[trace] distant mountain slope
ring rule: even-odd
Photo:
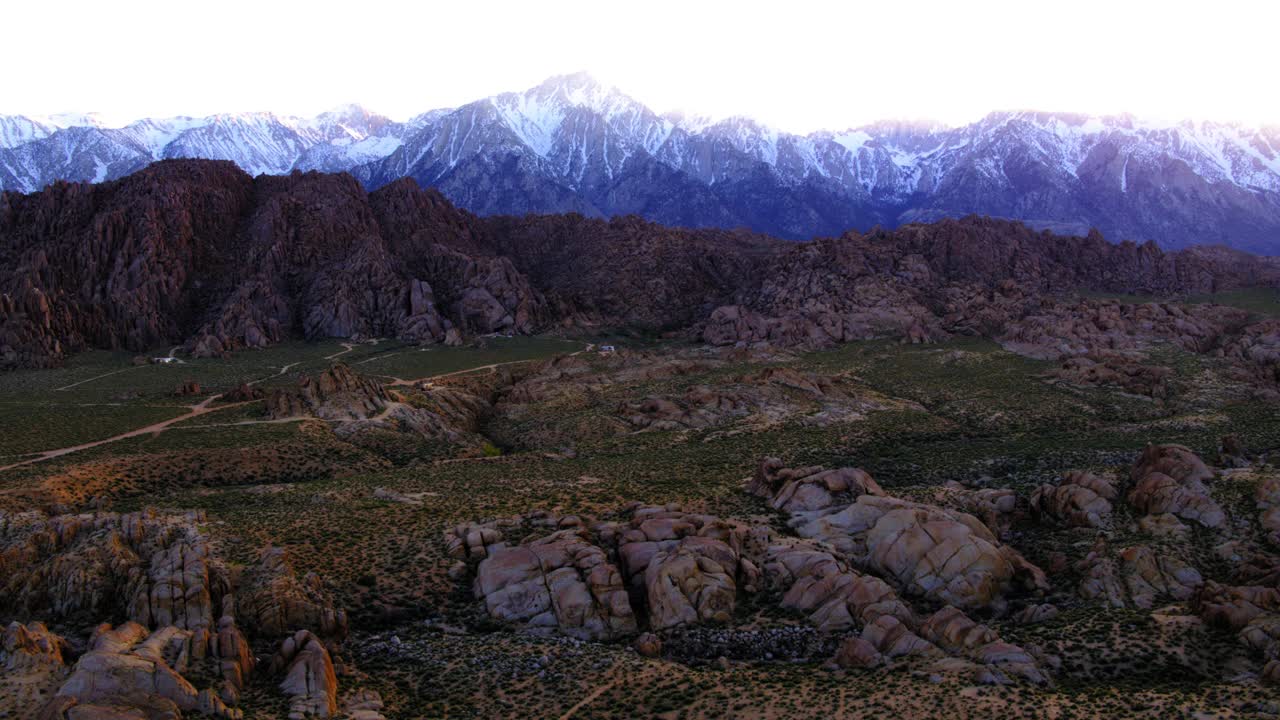
[[[405,177],[438,189],[459,205],[482,214],[577,211],[593,217],[635,213],[659,222],[696,227],[743,227],[795,240],[840,233],[850,227],[893,226],[973,213],[1022,220],[1034,226],[1082,234],[1094,226],[1113,239],[1155,240],[1168,248],[1217,243],[1260,253],[1280,254],[1280,128],[1213,123],[1148,124],[1127,116],[1099,117],[1054,113],[1000,112],[961,128],[894,122],[804,136],[782,133],[742,117],[717,121],[658,114],[620,92],[579,74],[556,77],[521,93],[506,93],[397,123],[357,106],[344,106],[309,120],[258,113],[143,120],[115,130],[91,117],[30,118],[0,115],[0,188],[31,192],[57,179],[94,182],[120,177],[158,159],[187,157],[231,160],[250,173],[282,174],[294,169],[351,172],[371,190]]]
[[[798,244],[744,231],[672,229],[631,215],[605,220],[577,214],[477,217],[406,177],[369,193],[350,174],[300,173],[252,178],[228,161],[164,160],[115,182],[57,183],[35,194],[0,193],[0,368],[49,366],[86,347],[138,350],[177,344],[202,357],[273,344],[288,337],[395,338],[422,343],[456,343],[479,333],[528,333],[568,326],[687,332],[707,324],[715,342],[825,343],[874,336],[943,337],[952,333],[994,333],[1014,313],[1041,306],[1043,296],[1080,289],[1172,295],[1278,283],[1280,262],[1218,247],[1166,252],[1152,244],[1108,243],[1101,236],[1065,237],[1034,231],[1017,222],[972,217]],[[997,297],[1005,299],[992,311],[981,310]]]

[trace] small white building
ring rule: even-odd
[[[169,364],[177,361],[176,357],[169,356],[167,357],[152,357],[152,364]]]
[[[612,345],[601,345],[599,348],[599,352],[604,353],[610,353],[615,352],[616,348]]]

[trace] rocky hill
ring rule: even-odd
[[[95,184],[57,183],[36,194],[0,194],[0,366],[47,366],[85,348],[141,349],[181,343],[196,356],[263,347],[289,337],[390,338],[447,344],[484,333],[530,333],[563,325],[628,327],[656,331],[704,328],[708,341],[813,345],[887,334],[924,339],[956,332],[1001,335],[1040,298],[1080,289],[1170,296],[1276,283],[1276,263],[1222,248],[1166,252],[1151,244],[1110,244],[1095,232],[1078,239],[1033,231],[1019,223],[974,217],[858,234],[798,245],[743,231],[676,229],[629,216],[605,221],[576,214],[482,218],[456,208],[438,192],[403,179],[370,194],[350,175],[313,172],[252,178],[229,161],[163,161],[118,181]]]
[[[46,118],[0,115],[0,189],[33,192],[57,180],[100,182],[120,178],[156,160],[179,158],[227,159],[253,174],[284,174],[293,170],[350,171],[371,190],[407,177],[440,190],[456,204],[483,215],[574,212],[597,217],[635,214],[660,223],[692,227],[745,227],[791,240],[975,214],[1018,219],[1037,227],[1078,235],[1095,226],[1112,239],[1154,240],[1167,248],[1219,243],[1259,253],[1280,254],[1280,129],[1211,122],[1151,123],[1133,117],[998,111],[966,126],[950,127],[883,121],[862,127],[796,136],[741,117],[712,121],[658,112],[583,73],[551,78],[536,87],[424,113],[402,123],[350,104],[308,119],[263,113],[143,119],[118,129],[105,126],[93,116]]]

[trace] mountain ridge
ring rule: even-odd
[[[742,117],[715,119],[659,114],[621,92],[582,73],[555,77],[525,91],[504,93],[447,110],[428,111],[402,124],[353,104],[307,119],[263,113],[236,113],[197,118],[144,119],[121,128],[87,125],[61,127],[23,116],[0,116],[0,188],[30,192],[58,179],[99,182],[124,176],[155,160],[188,157],[231,160],[252,174],[281,174],[294,170],[348,171],[372,190],[405,176],[438,188],[456,203],[482,214],[573,211],[600,217],[638,213],[658,222],[696,227],[745,227],[794,240],[837,234],[851,227],[892,226],[974,213],[1028,221],[1038,226],[1082,232],[1094,226],[1113,239],[1155,240],[1170,248],[1219,243],[1256,252],[1280,254],[1280,128],[1209,122],[1151,123],[1126,115],[1104,116],[1023,111],[996,112],[968,125],[951,128],[926,123],[885,121],[847,130],[791,135]]]
[[[1164,296],[1280,284],[1280,262],[1225,248],[1200,247],[1168,253],[1152,243],[1108,243],[1096,230],[1085,237],[1061,237],[1014,222],[973,216],[796,244],[750,231],[667,227],[633,215],[594,219],[579,213],[482,217],[454,206],[443,194],[405,177],[369,193],[352,175],[311,172],[251,177],[230,161],[166,160],[119,180],[96,184],[58,182],[35,194],[0,193],[0,367],[50,366],[85,348],[142,350],[178,344],[199,357],[268,346],[290,337],[364,339],[389,336],[412,342],[453,344],[487,333],[527,334],[569,327],[675,332],[716,342],[819,346],[869,337],[927,338],[976,333],[995,335],[1055,294],[1085,289],[1114,293],[1153,293]]]

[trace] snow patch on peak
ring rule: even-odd
[[[38,118],[41,122],[59,129],[74,127],[106,127],[105,121],[100,113],[94,112],[87,113],[75,112],[61,112]]]

